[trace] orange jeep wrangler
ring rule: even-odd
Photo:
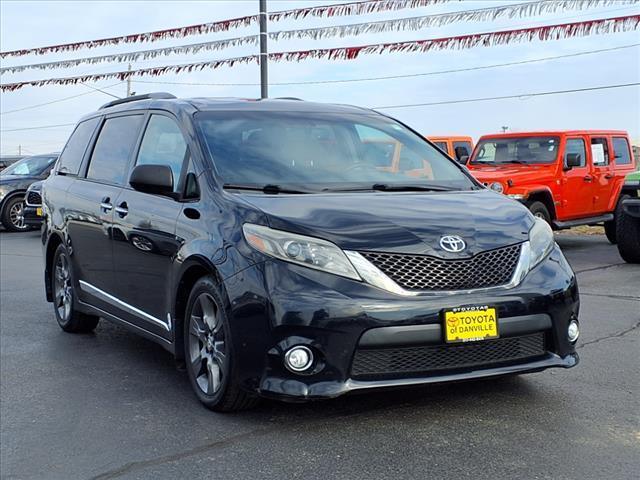
[[[524,203],[534,215],[545,219],[555,229],[563,229],[581,225],[604,224],[606,235],[611,243],[616,243],[616,230],[615,217],[622,214],[620,196],[625,176],[636,169],[627,132],[621,131],[580,131],[527,132],[486,135],[480,138],[467,165],[472,175],[491,189]]]
[[[428,136],[427,139],[441,150],[457,161],[462,164],[466,164],[473,150],[473,142],[471,137],[467,136]]]

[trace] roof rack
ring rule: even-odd
[[[162,92],[155,92],[152,93],[130,96],[111,101],[101,106],[100,109],[105,109],[117,105],[135,101],[151,99],[173,99],[178,98],[170,93]]]

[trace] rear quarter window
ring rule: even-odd
[[[77,175],[88,145],[100,119],[101,118],[97,117],[79,123],[67,142],[65,147],[59,158],[58,162],[57,171],[64,174],[71,175]]]
[[[614,137],[613,140],[614,157],[616,165],[627,165],[632,163],[629,149],[629,145],[627,139],[622,137]]]

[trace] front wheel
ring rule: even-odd
[[[199,400],[209,409],[222,412],[236,411],[249,408],[257,404],[257,398],[240,389],[234,377],[235,360],[228,321],[217,283],[212,277],[203,277],[193,286],[187,305],[184,323],[184,343],[186,368],[191,385]]]
[[[55,316],[59,325],[65,332],[74,333],[84,333],[93,331],[96,327],[99,321],[99,317],[79,312],[75,307],[75,293],[72,270],[68,252],[64,245],[60,244],[54,254],[51,269],[51,283],[53,291],[53,299]]]
[[[29,230],[30,226],[25,223],[24,218],[24,204],[22,196],[18,195],[8,199],[3,209],[1,217],[2,223],[8,231],[17,232],[21,232]]]
[[[538,201],[534,201],[527,205],[529,209],[534,216],[540,218],[544,220],[549,224],[551,223],[551,216],[548,209],[542,202]]]

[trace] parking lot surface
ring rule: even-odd
[[[557,240],[578,275],[582,301],[579,352],[582,362],[572,370],[553,370],[517,377],[344,397],[332,401],[295,405],[265,401],[255,410],[234,414],[216,414],[203,408],[192,393],[185,373],[177,370],[171,356],[160,347],[103,320],[93,335],[67,335],[57,327],[51,305],[44,300],[39,232],[13,234],[0,234],[0,387],[1,443],[0,476],[4,479],[43,478],[49,479],[174,478],[250,479],[267,478],[329,479],[428,478],[635,479],[640,468],[640,266],[625,264],[603,236],[558,235]]]

